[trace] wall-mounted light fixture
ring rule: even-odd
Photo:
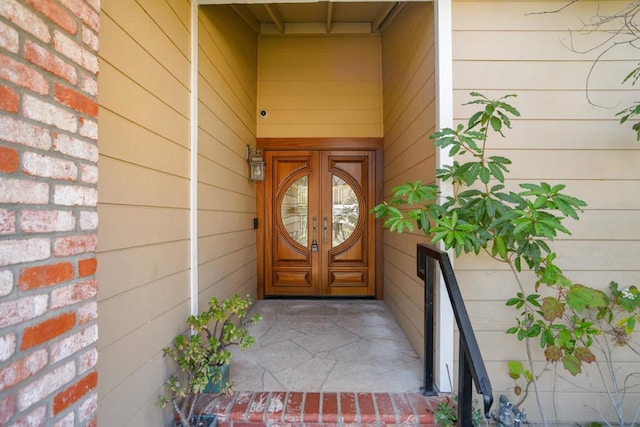
[[[252,181],[264,181],[265,177],[265,164],[259,149],[254,149],[249,145],[247,145],[247,161],[250,166],[250,175],[249,179]]]

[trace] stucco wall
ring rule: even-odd
[[[596,68],[589,84],[594,102],[611,108],[597,108],[588,104],[585,94],[586,77],[598,50],[587,54],[574,53],[562,45],[570,42],[568,29],[578,29],[595,14],[621,9],[626,2],[585,2],[581,1],[557,14],[529,14],[535,12],[555,10],[561,2],[453,2],[454,116],[456,121],[466,121],[472,109],[460,105],[468,100],[469,91],[480,91],[493,98],[509,93],[519,94],[512,102],[523,115],[515,121],[505,140],[491,139],[492,154],[503,155],[513,160],[508,186],[515,186],[522,182],[566,183],[568,193],[584,199],[589,204],[580,221],[567,224],[573,235],[560,237],[552,246],[559,254],[558,263],[575,282],[605,287],[612,279],[627,285],[637,282],[640,250],[637,222],[640,200],[634,196],[640,189],[640,148],[629,126],[620,126],[613,114],[626,105],[630,105],[639,93],[621,85],[622,78],[637,64],[637,50],[623,48],[610,52]],[[456,261],[455,267],[497,395],[504,392],[513,397],[508,388],[514,385],[507,375],[506,361],[512,359],[524,360],[524,346],[512,336],[505,336],[504,331],[514,324],[515,311],[503,306],[506,299],[515,295],[517,289],[510,272],[485,257],[466,256]],[[543,399],[551,421],[553,388],[561,421],[598,420],[592,394],[578,387],[588,385],[585,375],[578,380],[552,382],[553,371],[542,376]],[[621,372],[638,372],[638,357],[622,350],[617,366]],[[592,46],[604,36],[596,33],[586,37],[573,37],[578,49]],[[532,419],[540,418],[531,395],[525,405]],[[634,410],[638,395],[628,397],[627,414]],[[598,387],[597,373],[590,368],[590,380]],[[545,357],[538,351],[535,358],[542,365]],[[606,402],[602,401],[604,413],[609,413]],[[529,290],[532,284],[532,276],[527,276]],[[560,366],[558,372],[569,378]]]
[[[428,136],[435,131],[435,60],[433,3],[409,3],[382,34],[382,52],[384,99],[384,197],[389,198],[394,187],[408,181],[421,180],[425,183],[435,183],[435,150]],[[393,312],[416,351],[422,351],[423,329],[423,285],[415,275],[415,245],[426,240],[423,234],[418,231],[399,235],[385,231],[384,240],[384,300]]]

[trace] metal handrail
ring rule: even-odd
[[[475,381],[477,392],[483,394],[484,413],[486,418],[490,418],[490,409],[493,402],[492,388],[462,296],[447,252],[425,244],[417,244],[417,276],[424,280],[425,287],[424,298],[424,380],[422,390],[423,395],[437,395],[438,391],[434,382],[435,358],[431,357],[431,365],[428,356],[434,354],[434,320],[435,260],[439,262],[440,271],[443,277],[458,327],[460,339],[459,346],[458,399],[458,426],[471,426],[473,409],[472,394],[472,386]]]

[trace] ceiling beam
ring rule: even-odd
[[[333,4],[330,0],[329,2],[328,0],[327,5],[326,27],[326,33],[331,33],[332,20]]]
[[[264,4],[265,9],[280,32],[284,34],[285,30],[285,25],[283,20],[277,8],[276,4],[272,3]]]
[[[393,2],[385,5],[385,6],[380,12],[372,21],[372,27],[371,31],[375,33],[379,31],[387,18],[391,13],[401,2]],[[396,13],[395,12],[394,17]]]
[[[256,17],[247,9],[247,6],[238,4],[231,4],[230,6],[250,27],[252,29],[257,33],[261,32],[260,31],[260,24]]]

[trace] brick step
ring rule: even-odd
[[[231,396],[221,396],[212,403],[212,409],[208,412],[218,416],[218,427],[258,427],[262,426],[313,427],[320,427],[354,425],[364,425],[374,427],[399,426],[409,427],[413,426],[420,427],[435,426],[433,412],[439,402],[446,397],[425,397],[418,393],[389,393],[307,392],[257,392],[243,391]]]

